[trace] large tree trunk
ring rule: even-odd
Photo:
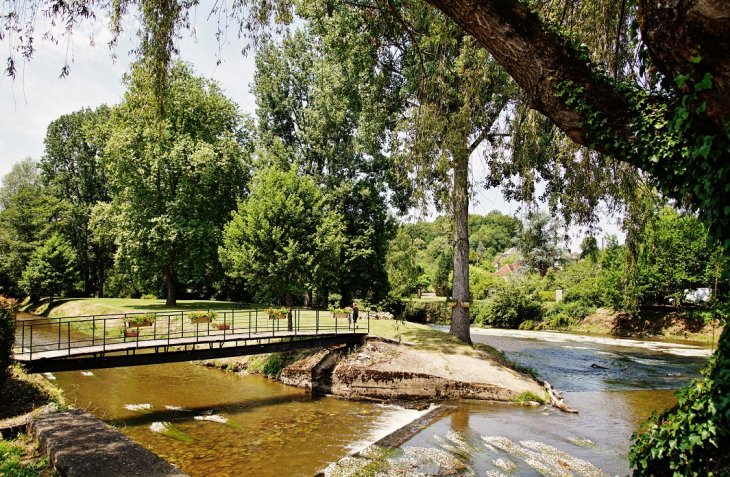
[[[454,153],[454,174],[453,178],[454,184],[452,209],[454,221],[454,259],[453,288],[452,295],[457,304],[453,309],[450,329],[449,333],[462,341],[471,344],[469,310],[461,305],[465,302],[469,302],[470,298],[469,285],[469,259],[468,216],[469,198],[468,185],[468,176],[469,154],[466,147]]]
[[[312,294],[311,290],[306,290],[304,294],[304,308],[308,308],[312,306]]]
[[[426,0],[447,15],[474,37],[512,77],[528,96],[532,107],[548,117],[575,142],[604,153],[611,153],[613,139],[607,143],[599,143],[591,133],[584,116],[576,110],[579,105],[573,98],[555,96],[560,84],[571,82],[571,89],[582,88],[582,98],[592,109],[601,112],[606,121],[603,129],[610,129],[613,135],[630,141],[634,139],[627,125],[635,115],[624,96],[609,83],[597,76],[592,66],[569,46],[569,41],[547,28],[538,15],[532,12],[524,1],[517,0]],[[724,131],[724,123],[730,112],[730,3],[725,0],[639,0],[639,18],[642,29],[642,40],[646,42],[652,57],[653,65],[671,81],[677,76],[697,68],[700,79],[705,72],[713,74],[713,87],[700,93],[700,100],[707,101],[707,114],[716,131]],[[696,66],[692,59],[699,54],[702,59]]]
[[[167,288],[167,293],[166,306],[171,307],[177,306],[176,305],[177,278],[176,271],[169,265],[165,265],[164,268],[166,278]]]
[[[292,306],[292,296],[291,291],[287,290],[285,292],[285,304],[288,309],[287,317],[287,321],[288,331],[293,331],[293,320],[291,308]]]

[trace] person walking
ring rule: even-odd
[[[356,329],[357,322],[359,314],[359,312],[358,307],[356,303],[353,303],[352,308],[352,312],[353,330]]]

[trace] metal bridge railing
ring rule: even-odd
[[[15,355],[28,354],[31,360],[34,352],[66,350],[70,356],[72,349],[98,347],[98,351],[104,353],[108,344],[124,342],[142,343],[153,340],[169,341],[179,338],[193,338],[197,341],[204,337],[216,337],[215,341],[239,340],[248,338],[329,334],[339,334],[369,331],[369,312],[363,312],[357,330],[352,329],[346,317],[334,316],[326,310],[306,309],[291,309],[292,325],[289,330],[288,319],[271,319],[261,310],[230,309],[226,310],[212,310],[216,316],[211,322],[192,322],[188,311],[110,314],[21,320],[16,322]],[[135,317],[142,319],[143,315],[154,315],[154,322],[133,325],[130,320]]]

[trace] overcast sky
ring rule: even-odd
[[[17,77],[14,81],[5,75],[0,77],[0,176],[6,174],[15,163],[29,156],[37,160],[43,155],[43,141],[48,124],[62,115],[87,107],[95,108],[102,104],[112,105],[120,102],[124,92],[122,76],[128,69],[132,58],[128,53],[134,46],[131,36],[135,27],[128,25],[116,49],[116,62],[107,45],[110,38],[106,22],[100,19],[94,25],[86,23],[75,33],[72,44],[55,44],[37,39],[35,57],[29,62],[19,64]],[[255,68],[252,54],[245,58],[240,52],[246,43],[230,33],[222,52],[222,63],[217,65],[218,44],[215,38],[216,22],[207,22],[199,12],[194,22],[196,30],[195,39],[186,36],[179,45],[182,59],[193,64],[197,73],[219,82],[226,94],[238,104],[242,112],[255,114],[255,101],[249,91]],[[519,204],[506,202],[498,190],[480,191],[476,193],[470,212],[483,214],[495,209],[510,215],[517,211]],[[66,57],[72,70],[67,78],[58,78]],[[605,220],[602,228],[607,232],[622,235],[616,226]],[[472,163],[475,174],[484,176],[478,159],[473,157]],[[574,230],[571,249],[576,250],[582,239]],[[0,41],[0,50],[5,54],[9,48],[7,41]]]

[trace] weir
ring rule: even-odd
[[[24,364],[30,373],[93,369],[145,365],[240,356],[341,345],[355,346],[362,344],[369,328],[369,315],[365,312],[360,328],[351,327],[346,319],[318,310],[297,309],[292,311],[291,327],[286,319],[273,319],[257,310],[229,310],[216,312],[215,322],[208,318],[192,320],[186,312],[137,313],[20,320],[16,325],[15,361]]]

